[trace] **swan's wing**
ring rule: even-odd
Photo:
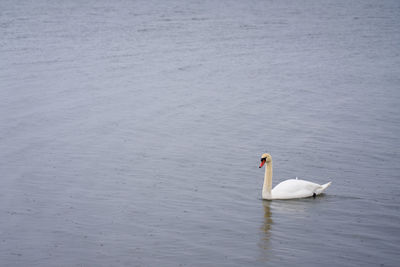
[[[272,190],[271,194],[273,199],[280,199],[301,198],[313,196],[314,193],[319,194],[318,192],[324,190],[321,185],[307,181],[294,179],[290,179],[280,183]]]

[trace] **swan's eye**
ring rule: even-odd
[[[261,158],[261,162],[267,160],[265,158]]]

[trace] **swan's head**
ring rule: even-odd
[[[270,154],[266,153],[264,153],[261,157],[261,163],[259,167],[259,168],[264,167],[262,166],[266,163],[268,163],[272,161],[272,158]]]

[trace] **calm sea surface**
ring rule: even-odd
[[[400,1],[242,1],[238,0],[206,1],[93,1],[28,1],[0,0],[0,266],[389,266],[400,265]],[[297,177],[319,183],[333,182],[325,195],[316,198],[286,201],[262,201],[261,196],[264,170],[258,168],[260,156],[264,151],[272,154],[274,165],[273,185],[285,179]]]

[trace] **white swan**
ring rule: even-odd
[[[303,180],[294,179],[290,179],[282,182],[277,185],[271,190],[272,186],[272,158],[270,154],[264,153],[261,158],[261,163],[259,167],[260,168],[266,163],[264,182],[262,192],[262,198],[267,200],[278,199],[289,199],[302,198],[314,196],[321,194],[331,183],[331,182],[321,185],[307,181]]]

